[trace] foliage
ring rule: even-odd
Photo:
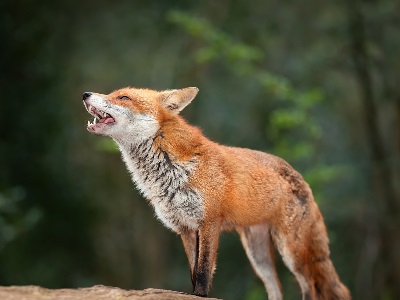
[[[4,248],[9,243],[23,234],[33,229],[41,217],[41,213],[40,209],[36,208],[24,209],[21,205],[21,201],[26,197],[24,190],[20,187],[15,187],[0,194],[0,249]]]

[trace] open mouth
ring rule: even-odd
[[[103,111],[102,111],[91,105],[84,102],[84,105],[87,110],[94,118],[92,122],[88,121],[87,126],[88,130],[95,130],[96,127],[103,126],[107,124],[109,125],[113,123],[115,123],[115,119],[109,114]]]

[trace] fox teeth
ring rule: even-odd
[[[96,124],[97,122],[97,118],[95,117],[94,116],[93,124]]]
[[[87,121],[87,126],[90,126],[91,125],[90,121]]]

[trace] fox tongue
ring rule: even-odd
[[[103,123],[107,124],[108,123],[112,123],[116,121],[114,119],[109,117],[110,118],[101,119],[100,118],[99,123]]]

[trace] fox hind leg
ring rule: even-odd
[[[244,248],[250,262],[255,272],[262,281],[267,291],[269,300],[280,300],[283,298],[280,283],[278,279],[272,255],[270,231],[267,224],[252,225],[254,226],[236,228],[236,229],[240,236]]]
[[[292,226],[293,231],[286,231],[272,230],[272,238],[285,264],[294,275],[301,289],[303,300],[315,299],[322,300],[350,300],[351,296],[348,289],[342,284],[330,259],[329,253],[328,238],[321,214],[317,212],[308,220],[304,220],[296,226]]]
[[[300,272],[296,266],[297,265],[296,258],[295,260],[296,255],[291,249],[288,245],[285,237],[281,234],[274,230],[273,235],[273,239],[278,251],[282,257],[283,261],[286,266],[291,272],[295,277],[301,289],[303,297],[301,298],[304,300],[310,300],[315,298],[310,288],[309,284],[305,276]]]

